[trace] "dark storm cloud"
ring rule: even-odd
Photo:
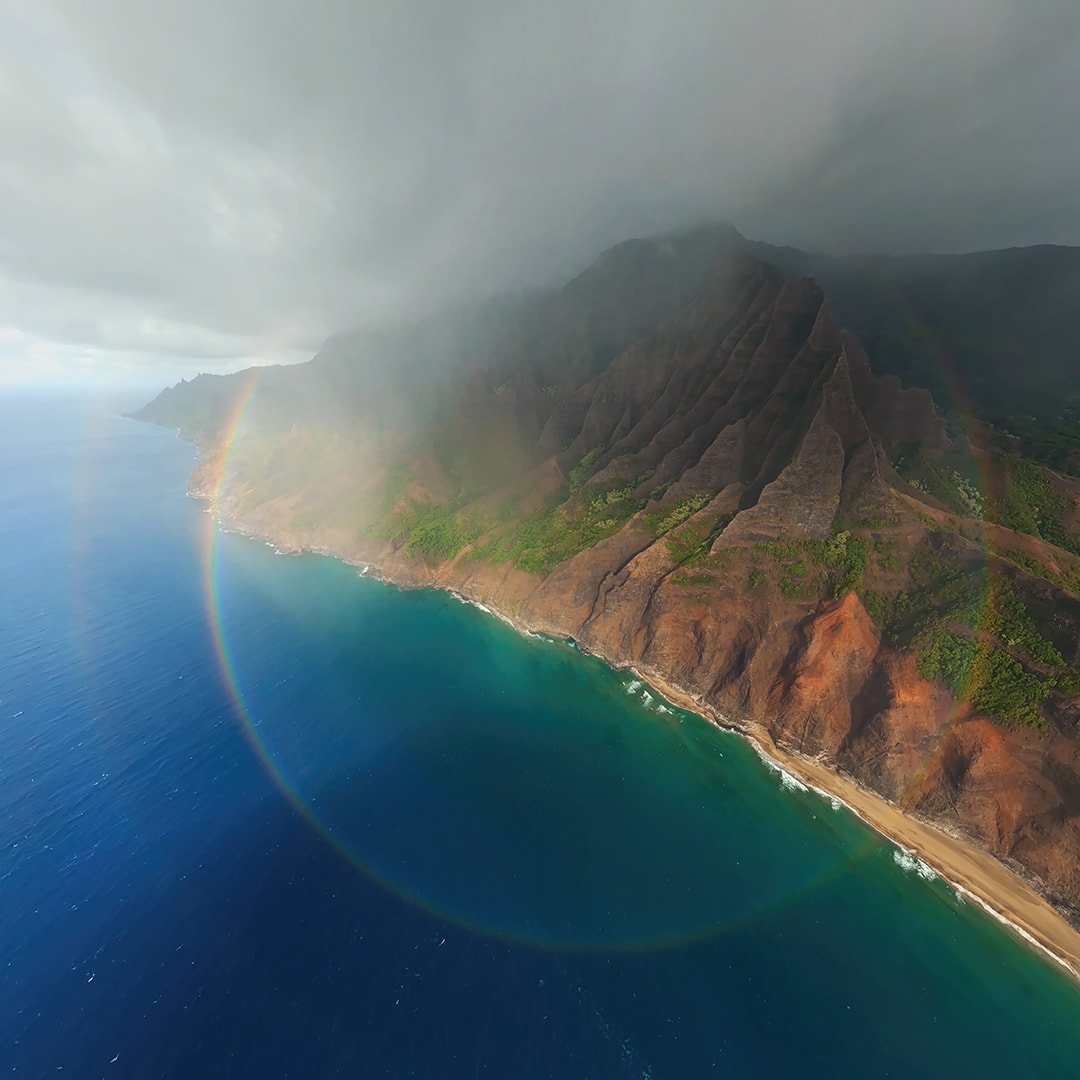
[[[1080,243],[1080,79],[1075,78],[1080,22],[1076,3],[900,0],[767,0],[613,3],[583,0],[524,5],[478,0],[361,3],[356,0],[202,0],[149,4],[136,0],[10,0],[0,23],[0,325],[28,340],[86,345],[98,360],[108,354],[220,362],[302,355],[333,329],[569,272],[609,242],[707,216],[728,216],[751,235],[833,249],[950,250],[1040,242]]]

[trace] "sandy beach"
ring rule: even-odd
[[[719,727],[750,740],[764,756],[798,780],[840,802],[888,840],[911,852],[968,899],[973,901],[1026,942],[1066,969],[1075,978],[1080,979],[1080,933],[1035,889],[986,850],[914,817],[823,764],[790,754],[777,746],[765,728],[725,722],[712,708],[651,672],[629,669],[673,705],[696,714]],[[520,634],[534,632],[500,611],[450,590],[453,595],[514,627]]]
[[[657,676],[635,670],[639,676],[673,704],[752,740],[766,756],[797,779],[840,801],[887,839],[909,850],[962,893],[979,904],[1029,944],[1044,952],[1080,980],[1080,934],[1047,900],[990,853],[913,817],[822,764],[791,755],[776,746],[767,732],[724,724],[709,708]]]
[[[977,903],[1012,932],[1080,979],[1080,933],[1034,888],[988,852],[963,839],[913,817],[824,764],[790,754],[776,745],[767,731],[758,726],[725,721],[707,704],[669,683],[656,673],[630,669],[673,705],[703,717],[707,721],[750,740],[765,757],[802,782],[839,801],[888,840],[908,850],[969,899]],[[452,586],[431,584],[420,587],[434,587],[505,622],[522,634],[540,633],[493,606],[462,594]],[[402,587],[376,565],[345,558],[363,574]],[[616,668],[625,666],[603,656],[599,657]],[[316,553],[340,558],[329,551]]]

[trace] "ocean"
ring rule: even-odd
[[[138,398],[7,392],[0,404],[0,1008],[0,1074],[21,1077],[399,1077],[594,1080],[759,1076],[1071,1076],[1080,1074],[1080,985],[843,809],[765,765],[744,741],[664,703],[638,682],[563,643],[532,639],[441,592],[396,590],[329,558],[278,555],[268,546],[222,531],[184,489],[195,452],[169,432],[119,418]]]

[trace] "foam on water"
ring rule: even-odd
[[[932,868],[912,850],[898,845],[893,851],[893,859],[896,864],[907,873],[913,873],[923,880],[930,881],[937,880],[939,875]]]
[[[24,464],[10,473],[1,511],[1,651],[0,728],[0,814],[15,842],[0,851],[0,1060],[18,1076],[109,1076],[120,1050],[125,1076],[229,1074],[236,1077],[363,1075],[473,1080],[477,1071],[524,1080],[571,1076],[844,1075],[1071,1075],[1080,1056],[1080,1002],[1074,986],[983,916],[894,862],[891,847],[852,816],[826,814],[777,768],[764,772],[744,742],[678,710],[632,672],[612,672],[594,658],[542,645],[428,591],[401,591],[326,558],[277,559],[261,544],[226,535],[220,547],[220,611],[258,737],[277,771],[264,773],[219,676],[200,588],[203,510],[182,495],[192,456],[171,434],[120,421],[92,451],[78,447],[78,418],[20,408],[0,422],[0,451]],[[287,775],[310,812],[302,817],[277,784]],[[986,1025],[986,1014],[1008,1001],[1011,1024]],[[357,869],[366,862],[396,888],[391,892]],[[340,843],[311,827],[319,815]],[[662,710],[679,711],[681,724],[660,722]]]
[[[750,740],[750,744],[768,771],[779,777],[781,787],[790,792],[807,793],[811,790],[810,786],[786,770],[777,762],[769,756],[756,740]]]

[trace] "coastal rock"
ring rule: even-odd
[[[343,338],[309,366],[219,382],[205,377],[163,394],[144,414],[197,440],[202,456],[189,487],[224,519],[285,549],[323,551],[369,566],[401,585],[442,587],[492,607],[530,629],[573,639],[617,666],[635,666],[682,692],[707,714],[839,772],[907,811],[973,840],[1029,878],[1076,918],[1080,901],[1080,702],[1063,676],[1033,714],[1038,730],[1002,721],[920,675],[913,638],[934,621],[931,579],[978,581],[983,608],[999,582],[1007,582],[1066,666],[1080,664],[1080,603],[1065,585],[1080,578],[1080,557],[1048,539],[986,520],[953,464],[966,443],[948,432],[927,390],[878,373],[814,280],[760,262],[726,228],[618,246],[563,289],[449,324],[391,339]],[[991,441],[979,461],[987,469],[986,497],[1011,490],[1008,460]],[[1080,522],[1079,486],[1054,473],[1046,483],[1065,508],[1061,522]],[[996,647],[1028,676],[1048,673],[1017,639]],[[914,615],[903,607],[919,589],[932,598]],[[986,642],[993,632],[979,626],[967,638]],[[885,631],[885,622],[908,639],[900,646]]]

